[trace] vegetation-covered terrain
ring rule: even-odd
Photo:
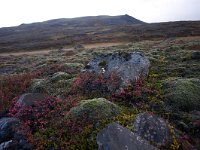
[[[133,123],[138,113],[146,112],[157,115],[165,120],[169,126],[171,139],[168,144],[162,145],[150,140],[151,144],[161,149],[176,149],[185,150],[200,149],[200,84],[200,36],[190,36],[188,37],[179,37],[167,38],[160,40],[145,40],[116,46],[104,47],[99,47],[90,49],[84,48],[69,51],[53,50],[47,54],[23,55],[16,56],[12,55],[4,56],[0,56],[0,117],[14,117],[19,118],[21,123],[17,128],[17,132],[25,138],[29,149],[97,149],[96,137],[100,130],[104,128],[108,123],[116,122],[132,131],[135,131]],[[118,81],[117,76],[107,78],[89,73],[85,73],[81,72],[85,65],[98,53],[131,52],[134,51],[142,51],[149,58],[151,65],[148,77],[134,82],[130,85],[120,90],[105,92],[105,85],[116,85]],[[42,100],[36,101],[33,105],[22,106],[15,103],[23,93],[41,93],[45,95]]]
[[[100,16],[86,17],[67,19],[59,19],[51,20],[43,22],[28,24],[22,24],[19,26],[14,27],[0,28],[0,53],[26,51],[39,50],[44,49],[67,48],[72,47],[78,44],[105,43],[122,42],[142,41],[141,40],[165,39],[171,37],[194,36],[199,36],[200,34],[199,27],[200,29],[200,21],[181,21],[177,22],[155,23],[145,23],[132,17],[128,15],[122,15],[120,16]]]

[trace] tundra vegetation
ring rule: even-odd
[[[93,48],[84,48],[80,51],[67,51],[55,50],[46,54],[24,55],[16,55],[0,56],[0,141],[4,146],[10,143],[10,148],[29,149],[98,149],[98,144],[101,132],[106,131],[104,128],[109,129],[108,125],[114,122],[118,124],[126,132],[126,128],[146,140],[154,147],[159,149],[184,150],[200,149],[200,59],[199,55],[200,45],[200,37],[186,37],[168,38],[160,40],[147,40],[114,46]],[[150,60],[150,66],[148,75],[131,81],[126,85],[121,84],[121,79],[115,71],[107,76],[81,70],[87,70],[87,65],[96,55],[117,53],[126,54],[133,52],[141,52]],[[16,118],[20,120],[6,120],[8,123],[12,121],[19,123],[12,128],[12,133],[3,134],[1,126],[5,118]],[[103,59],[98,65],[106,70],[107,62]],[[41,98],[36,97],[33,93],[42,94]],[[30,93],[25,98],[24,93]],[[21,138],[25,141],[20,143]],[[111,126],[119,126],[115,124]],[[160,138],[156,138],[157,134]]]

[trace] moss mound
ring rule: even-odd
[[[166,80],[163,87],[164,89],[165,98],[167,106],[173,109],[174,110],[181,110],[185,111],[200,110],[200,81],[199,79],[191,78],[176,78],[174,79]]]
[[[96,99],[85,100],[81,101],[79,105],[71,109],[69,116],[69,117],[76,118],[81,116],[85,116],[86,117],[91,121],[96,121],[104,119],[108,119],[113,117],[120,113],[120,108],[118,106],[111,102],[103,98],[94,98]]]
[[[44,79],[34,79],[32,82],[31,87],[30,85],[29,91],[33,93],[47,93],[46,82]]]
[[[50,81],[53,82],[58,82],[60,80],[66,80],[71,78],[73,77],[69,74],[64,72],[59,72],[55,73],[51,78]]]

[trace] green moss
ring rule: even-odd
[[[59,72],[55,73],[51,78],[50,81],[53,82],[58,82],[60,80],[64,80],[72,78],[73,77],[69,74],[64,72]]]
[[[166,80],[164,83],[164,91],[166,102],[167,105],[174,110],[178,110],[189,111],[196,110],[194,109],[200,110],[200,81],[199,79],[191,78],[176,78],[174,79]]]
[[[95,99],[85,100],[81,101],[79,105],[76,107],[72,108],[72,111],[71,109],[69,117],[77,117],[86,115],[89,120],[96,121],[100,120],[105,119],[111,118],[115,116],[119,113],[120,109],[118,106],[111,102],[103,98],[97,98]]]
[[[47,93],[46,81],[43,79],[34,79],[32,82],[31,87],[30,85],[29,91],[33,93]]]
[[[181,50],[181,47],[178,45],[172,45],[174,46],[171,46],[165,50],[168,52],[171,52]]]
[[[99,64],[100,67],[105,67],[107,64],[107,62],[105,61],[101,61]]]
[[[48,87],[49,91],[50,94],[54,96],[65,97],[69,94],[70,90],[72,84],[75,79],[76,78],[70,78],[72,79],[62,80],[57,81],[59,82],[53,83],[50,82]]]

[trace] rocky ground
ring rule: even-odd
[[[164,40],[146,41],[136,42],[114,46],[88,49],[90,48],[79,47],[73,50],[67,51],[62,51],[62,49],[51,51],[47,54],[24,55],[14,56],[0,56],[0,149],[92,149],[98,149],[102,150],[111,149],[115,150],[130,149],[136,150],[155,149],[190,150],[200,149],[200,57],[200,37],[183,37],[181,38],[169,38]]]

